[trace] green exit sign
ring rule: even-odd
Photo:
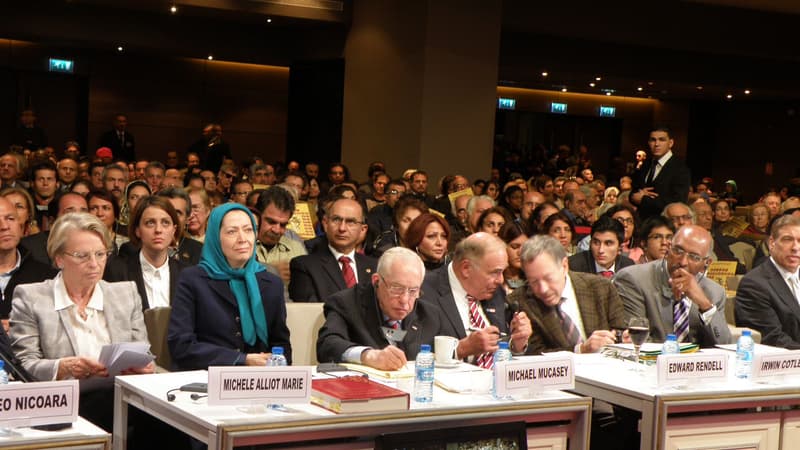
[[[74,72],[74,61],[70,60],[67,60],[51,58],[49,60],[49,71],[53,72],[72,73]]]

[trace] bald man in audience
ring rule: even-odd
[[[491,355],[497,350],[499,341],[508,338],[511,351],[517,354],[525,353],[532,332],[530,320],[524,312],[516,312],[506,307],[503,283],[503,272],[508,267],[506,244],[498,238],[483,231],[468,236],[456,246],[452,262],[441,268],[428,273],[423,284],[424,299],[438,305],[444,312],[460,340],[457,350],[458,359],[466,359],[486,369],[492,366]]]

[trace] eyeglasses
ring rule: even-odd
[[[392,189],[387,192],[392,195],[397,195],[403,193],[405,193],[396,189]]]
[[[678,246],[673,246],[668,250],[671,254],[679,258],[683,258],[685,254],[691,262],[699,263],[705,260],[707,258],[702,256],[695,253],[690,253]]]
[[[669,216],[670,220],[674,221],[673,222],[677,221],[684,222],[689,222],[693,219],[691,215],[682,215],[680,216]]]
[[[68,255],[74,258],[78,262],[82,264],[89,262],[92,256],[99,263],[104,261],[114,252],[106,250],[105,251],[87,252],[64,252],[64,254]]]
[[[379,275],[380,279],[382,280],[388,291],[391,296],[396,297],[400,297],[406,294],[406,293],[412,297],[417,298],[422,295],[421,287],[406,287],[401,285],[393,284],[388,283],[382,275]]]
[[[222,175],[229,179],[232,179],[235,175],[231,173],[226,172],[222,172]]]
[[[338,216],[332,216],[328,219],[330,223],[336,226],[340,226],[343,222],[344,223],[351,228],[363,225],[363,221],[360,221],[354,218],[345,218]]]
[[[623,224],[625,224],[629,225],[634,224],[634,219],[632,218],[621,217],[617,217],[616,220]]]

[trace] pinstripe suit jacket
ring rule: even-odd
[[[596,330],[624,329],[626,327],[624,308],[615,288],[610,281],[597,275],[570,271],[569,276],[571,280],[578,304],[585,334],[589,336]],[[573,347],[569,344],[561,325],[557,312],[557,308],[546,305],[530,293],[527,286],[514,291],[507,301],[512,304],[517,303],[522,311],[526,312],[531,321],[533,332],[530,338],[527,354],[535,354],[562,350],[573,351]]]
[[[12,306],[10,334],[13,348],[23,365],[38,381],[49,381],[54,379],[58,368],[58,360],[63,357],[76,356],[76,339],[66,310],[55,311],[54,302],[54,288],[55,280],[50,279],[43,282],[20,285],[15,289]],[[128,342],[144,342],[149,344],[143,317],[141,301],[134,282],[122,282],[110,283],[100,280],[95,288],[101,289],[104,297],[103,308],[111,343]],[[100,355],[82,355],[96,359]]]

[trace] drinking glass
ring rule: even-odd
[[[647,340],[650,331],[648,318],[644,317],[633,317],[629,319],[628,328],[627,328],[632,342],[634,346],[634,357],[638,367],[641,345]]]

